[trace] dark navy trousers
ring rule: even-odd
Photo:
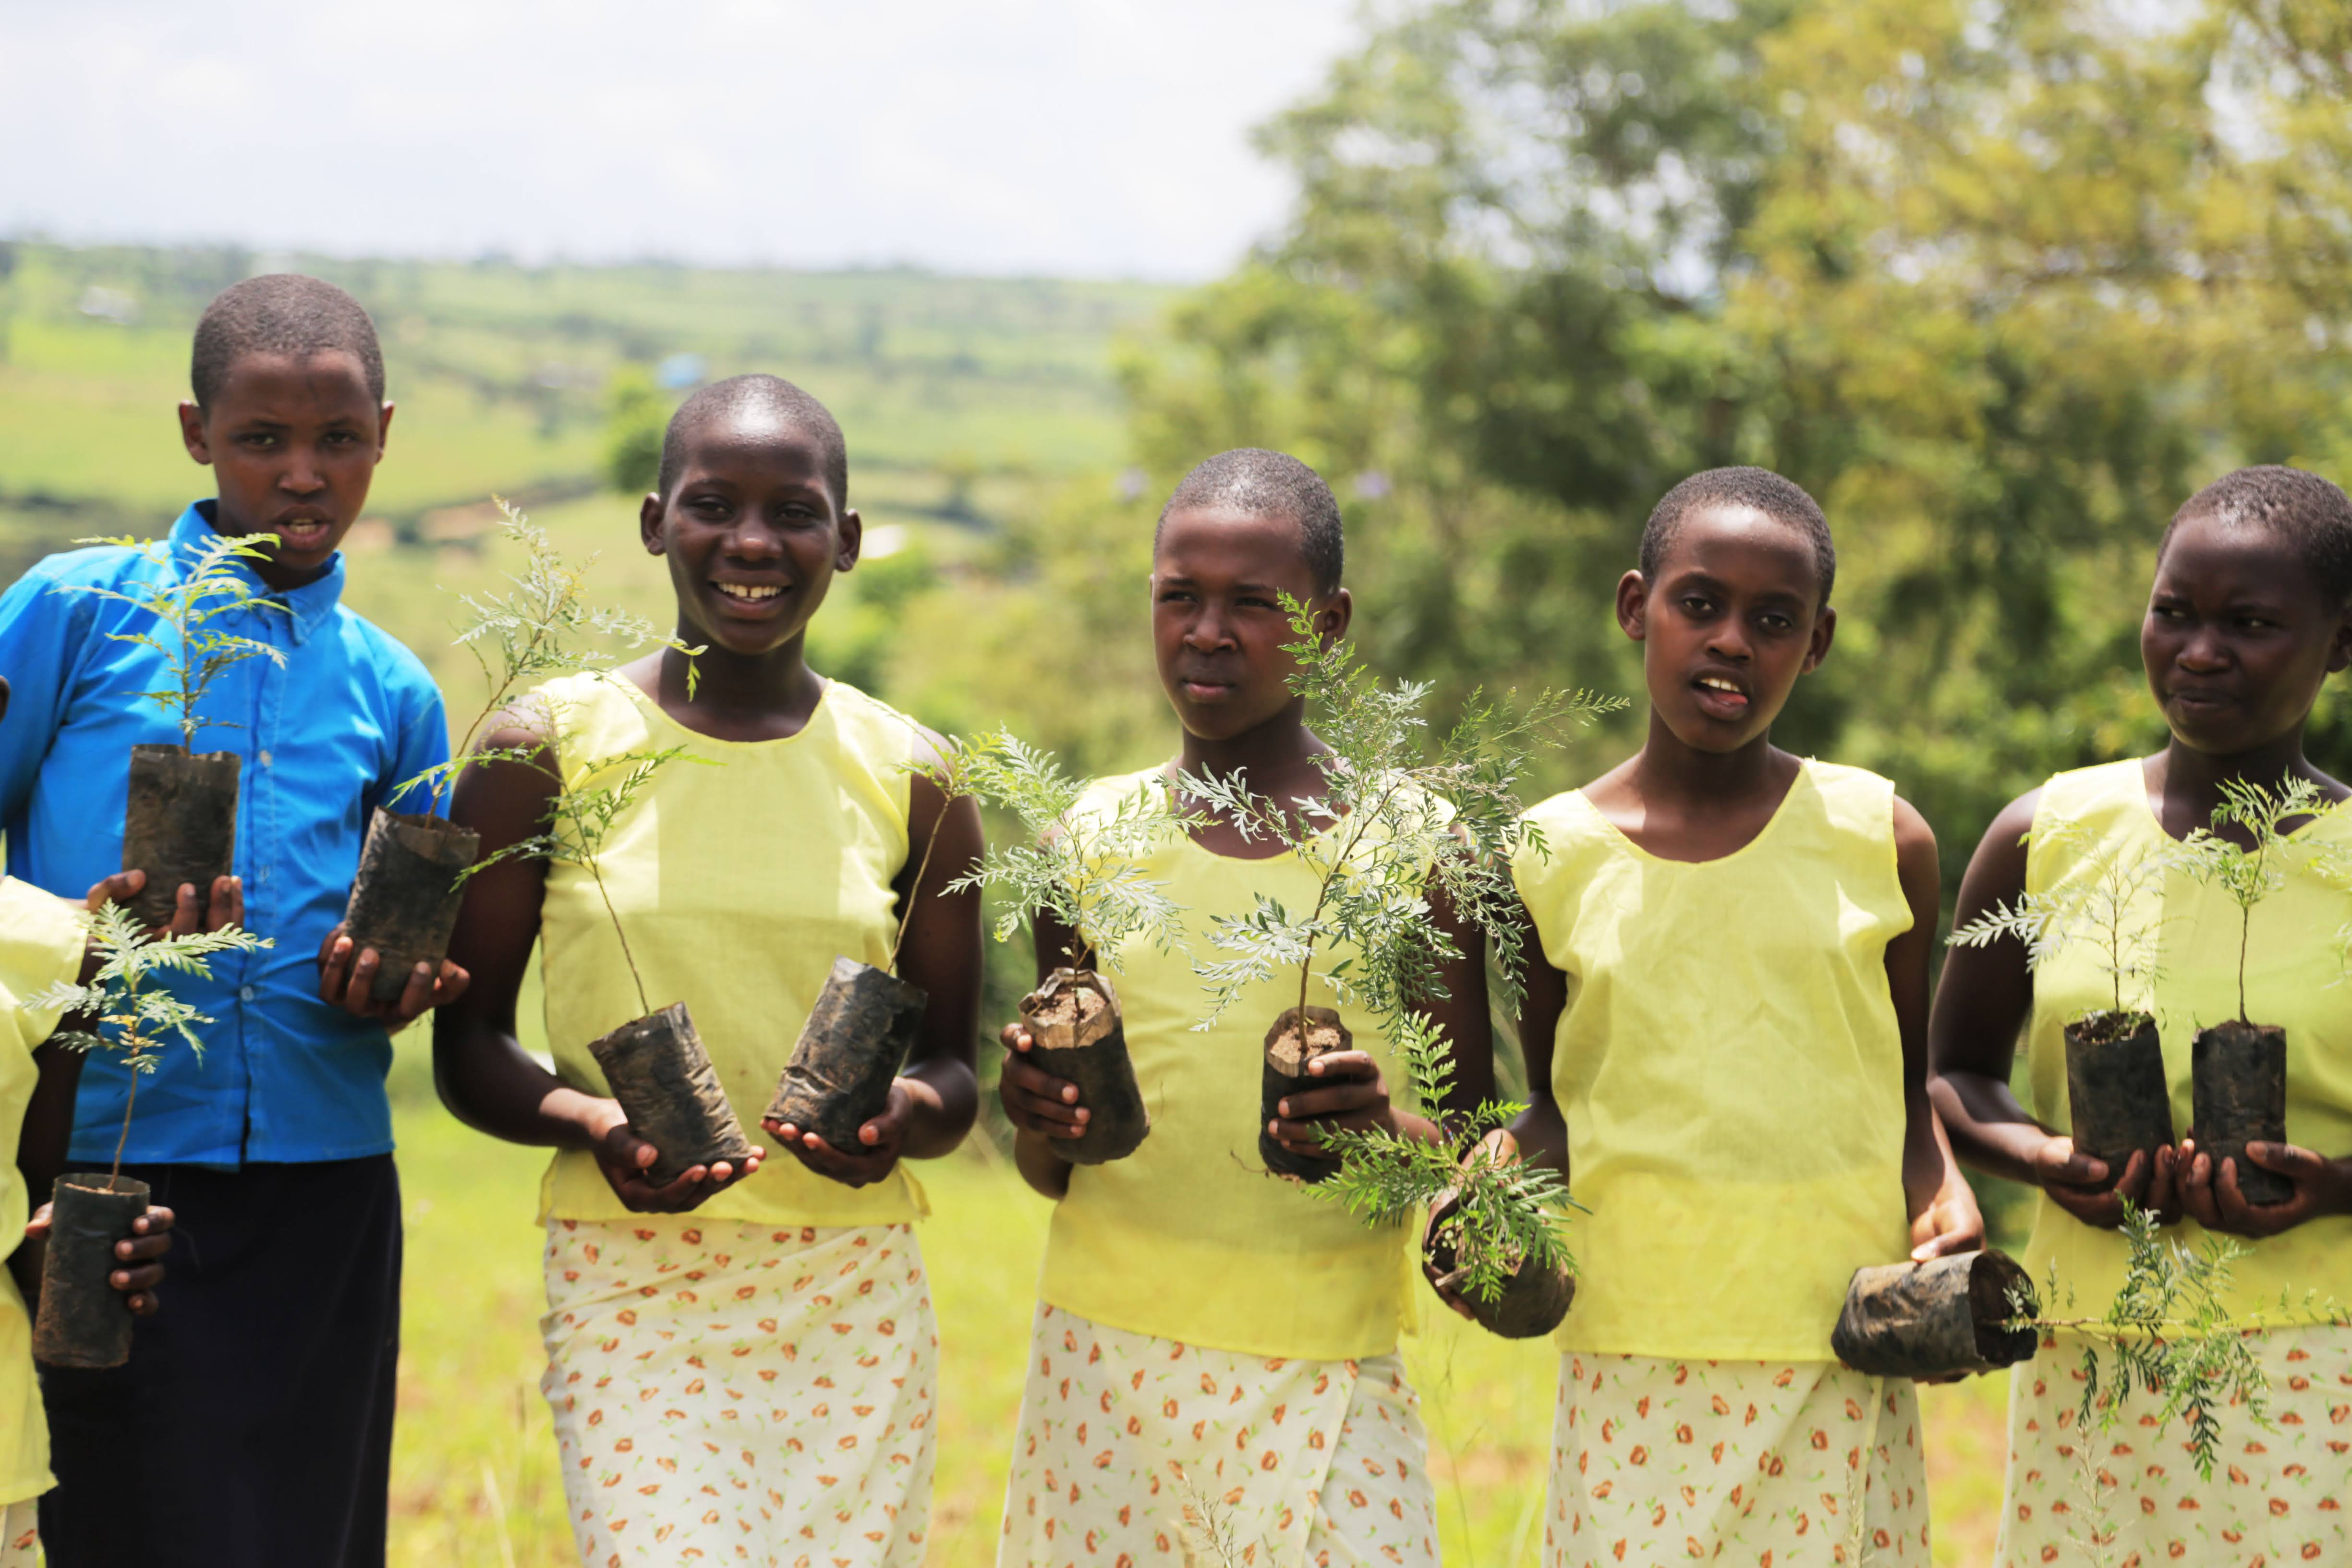
[[[235,1172],[168,1165],[128,1167],[176,1217],[159,1313],[139,1321],[129,1363],[111,1370],[41,1369],[58,1487],[40,1500],[40,1529],[50,1568],[119,1568],[140,1563],[180,1568],[383,1568],[397,1361],[402,1240],[399,1186],[391,1154],[346,1161],[247,1166]]]

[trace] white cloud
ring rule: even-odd
[[[1247,147],[1248,128],[1314,89],[1354,33],[1351,0],[886,0],[863,5],[626,0],[415,0],[366,6],[226,0],[195,7],[157,0],[0,0],[0,145],[9,149],[0,227],[84,240],[213,240],[355,253],[624,257],[819,265],[908,260],[944,269],[1192,279],[1215,274],[1280,221],[1289,183]]]

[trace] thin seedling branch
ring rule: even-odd
[[[246,610],[290,614],[287,605],[270,595],[236,563],[265,560],[278,536],[268,533],[238,537],[214,534],[196,548],[188,570],[182,572],[172,542],[116,536],[77,539],[75,543],[131,549],[155,567],[163,581],[140,584],[129,590],[92,585],[63,585],[54,591],[84,594],[131,606],[154,618],[169,630],[168,637],[147,632],[108,632],[109,639],[147,647],[162,660],[173,679],[169,687],[136,694],[167,710],[181,733],[183,748],[193,754],[196,734],[205,727],[240,728],[229,721],[198,719],[196,708],[224,671],[245,659],[263,656],[282,668],[286,656],[270,643],[211,627],[220,618]]]
[[[184,935],[158,934],[144,929],[127,905],[109,903],[80,917],[100,963],[89,983],[60,982],[23,1001],[26,1012],[91,1016],[92,1028],[60,1030],[50,1038],[69,1050],[107,1050],[121,1057],[131,1077],[122,1125],[108,1182],[110,1188],[119,1183],[141,1075],[155,1069],[163,1047],[175,1036],[201,1058],[203,1045],[194,1026],[215,1022],[158,983],[171,973],[209,979],[211,956],[226,952],[250,952],[272,947],[274,942],[235,926]]]

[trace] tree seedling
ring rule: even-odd
[[[2105,1311],[2094,1319],[2038,1312],[2028,1290],[2014,1299],[2018,1324],[2043,1336],[2067,1331],[2083,1338],[2081,1399],[2072,1414],[2074,1441],[2059,1451],[2075,1463],[2083,1525],[2072,1530],[2076,1544],[2093,1563],[2113,1566],[2117,1559],[2114,1510],[2119,1484],[2112,1465],[2127,1405],[2140,1394],[2159,1401],[2153,1415],[2134,1424],[2159,1434],[2177,1419],[2186,1425],[2187,1447],[2201,1477],[2210,1480],[2220,1458],[2223,1412],[2236,1407],[2259,1427],[2273,1428],[2266,1408],[2271,1385],[2255,1341],[2225,1304],[2233,1264],[2245,1249],[2231,1238],[2209,1236],[2197,1249],[2163,1238],[2155,1215],[2127,1204],[2122,1229],[2129,1249],[2124,1283]],[[2339,1305],[2313,1299],[2298,1303],[2281,1299],[2279,1317],[2342,1327],[2352,1321]],[[2073,1304],[2053,1268],[2046,1288],[2051,1300]]]
[[[419,962],[438,971],[457,916],[466,872],[478,852],[478,836],[441,816],[443,798],[460,770],[477,761],[530,761],[530,752],[474,753],[474,743],[491,719],[509,710],[518,691],[554,675],[584,670],[609,673],[617,657],[589,638],[614,640],[634,650],[658,644],[688,654],[689,694],[695,679],[694,653],[643,618],[586,602],[586,580],[595,554],[575,564],[565,561],[544,531],[502,498],[494,498],[504,539],[522,552],[522,571],[506,574],[504,592],[457,595],[469,616],[455,642],[473,656],[481,670],[486,695],[448,760],[403,781],[392,791],[392,805],[423,790],[425,810],[414,816],[379,806],[372,818],[343,922],[355,949],[373,949],[381,957],[371,991],[377,1002],[396,999]]]
[[[2285,1176],[2254,1164],[2245,1154],[2249,1142],[2284,1143],[2286,1036],[2283,1027],[2252,1023],[2247,1004],[2245,972],[2252,914],[2259,905],[2284,886],[2289,869],[2306,851],[2285,828],[2287,823],[2336,810],[2312,782],[2294,778],[2276,790],[2242,781],[2226,781],[2210,828],[2197,830],[2181,846],[2189,872],[2200,880],[2221,889],[2238,907],[2240,917],[2236,1017],[2200,1030],[2192,1045],[2192,1111],[2198,1147],[2210,1156],[2218,1173],[2225,1161],[2234,1161],[2239,1191],[2250,1205],[2274,1205],[2293,1197],[2294,1187]],[[2242,846],[2231,834],[2232,829],[2249,841]]]
[[[1535,750],[1564,721],[1588,722],[1624,701],[1584,691],[1544,693],[1515,717],[1475,692],[1432,753],[1426,749],[1425,683],[1382,684],[1357,665],[1347,643],[1318,637],[1308,606],[1287,595],[1294,689],[1307,699],[1328,754],[1318,757],[1326,796],[1279,802],[1253,793],[1243,776],[1179,778],[1185,802],[1224,816],[1245,838],[1270,838],[1293,853],[1317,886],[1314,904],[1296,911],[1262,894],[1248,915],[1217,917],[1208,939],[1221,955],[1197,965],[1213,995],[1205,1029],[1249,986],[1290,969],[1297,974],[1297,1004],[1275,1020],[1266,1038],[1260,1127],[1286,1096],[1314,1087],[1313,1059],[1353,1046],[1336,1009],[1309,1006],[1318,978],[1339,1003],[1360,1003],[1397,1047],[1448,1144],[1439,1151],[1392,1132],[1324,1132],[1329,1160],[1293,1155],[1261,1131],[1259,1149],[1270,1170],[1314,1182],[1339,1175],[1328,1194],[1378,1224],[1423,1203],[1443,1203],[1428,1243],[1488,1326],[1528,1324],[1506,1295],[1531,1298],[1556,1322],[1570,1288],[1554,1201],[1561,1195],[1555,1177],[1495,1160],[1476,1145],[1524,1108],[1495,1100],[1450,1116],[1437,1101],[1452,1081],[1446,1045],[1419,1003],[1445,996],[1439,966],[1463,956],[1433,914],[1436,898],[1494,938],[1500,1004],[1514,1009],[1524,984],[1512,855],[1542,847],[1539,830],[1521,817],[1516,788]]]
[[[2066,1021],[2064,1032],[2071,1134],[2079,1152],[2106,1163],[2109,1185],[2121,1179],[2135,1151],[2149,1161],[2173,1141],[2169,1093],[2158,1026],[2150,1010],[2161,920],[2145,912],[2159,905],[2165,878],[2189,862],[2184,847],[2169,845],[2161,850],[2094,857],[2085,875],[2042,893],[2027,893],[1956,929],[1948,940],[1954,946],[1986,947],[2006,939],[2023,945],[2029,971],[2038,972],[2059,952],[2084,947],[2110,984],[2110,1006],[2085,1010]],[[2087,833],[2077,821],[2058,821],[2026,835],[2027,843],[2083,846]]]
[[[994,928],[997,940],[1008,940],[1034,912],[1043,911],[1071,934],[1056,968],[1019,1005],[1032,1041],[1032,1059],[1040,1069],[1076,1085],[1089,1118],[1079,1138],[1054,1141],[1053,1152],[1071,1163],[1101,1163],[1131,1154],[1149,1133],[1149,1117],[1124,1039],[1122,1008],[1105,969],[1117,970],[1120,948],[1140,939],[1166,953],[1182,946],[1182,911],[1141,868],[1145,859],[1187,832],[1189,821],[1163,781],[1146,779],[1105,808],[1081,809],[1087,784],[1064,774],[1049,755],[1001,731],[971,742],[956,741],[935,778],[1016,815],[1026,830],[1026,841],[988,851],[980,867],[951,886],[999,889],[1010,905]]]
[[[112,1166],[105,1176],[82,1172],[58,1176],[54,1186],[52,1232],[44,1260],[40,1309],[35,1333],[35,1355],[51,1366],[120,1366],[129,1355],[131,1319],[126,1304],[109,1283],[116,1243],[132,1236],[132,1224],[148,1207],[149,1187],[120,1173],[142,1075],[154,1071],[163,1050],[176,1039],[201,1056],[203,1045],[194,1026],[214,1022],[161,983],[173,973],[209,979],[211,956],[224,952],[252,952],[273,946],[269,940],[236,927],[184,935],[159,934],[124,904],[110,903],[82,917],[99,965],[87,983],[57,983],[21,1004],[28,1014],[63,1014],[71,1025],[50,1037],[54,1043],[77,1051],[104,1050],[120,1056],[129,1071],[129,1091]]]
[[[915,1038],[928,1006],[928,993],[897,974],[898,963],[941,832],[936,824],[915,870],[884,967],[874,966],[844,954],[837,957],[804,1024],[763,1118],[800,1136],[813,1132],[835,1150],[858,1150],[862,1127],[887,1110],[890,1091]],[[943,793],[942,808],[970,792],[950,754],[936,763],[905,763],[903,771],[929,777]]]
[[[116,537],[81,538],[77,543],[132,549],[154,568],[152,576],[122,587],[65,585],[58,592],[85,594],[131,606],[152,619],[152,629],[107,633],[108,639],[147,647],[163,662],[171,680],[157,689],[133,694],[163,709],[181,733],[181,743],[131,746],[122,868],[145,870],[148,879],[131,907],[150,929],[161,930],[170,923],[180,886],[194,885],[202,901],[217,878],[232,875],[241,761],[235,752],[194,753],[195,736],[206,727],[237,728],[232,721],[198,713],[205,698],[226,669],[251,658],[263,657],[282,667],[285,655],[269,643],[226,629],[231,618],[247,611],[288,613],[241,563],[266,560],[277,535],[209,535],[182,559],[172,541]]]

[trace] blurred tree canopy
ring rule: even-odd
[[[1759,0],[1726,5],[1456,0],[1390,15],[1314,97],[1261,133],[1302,187],[1286,229],[1125,361],[1138,454],[1152,482],[1139,500],[1089,489],[1004,537],[1012,588],[964,621],[952,668],[922,672],[939,722],[1007,718],[1085,766],[1136,765],[1168,750],[1141,626],[1142,582],[1156,499],[1202,456],[1241,444],[1291,450],[1330,478],[1347,510],[1359,631],[1381,668],[1438,681],[1441,707],[1473,686],[1594,684],[1638,696],[1640,668],[1612,623],[1610,596],[1654,499],[1690,470],[1736,461],[1779,468],[1821,498],[1840,540],[1840,644],[1782,723],[1784,744],[1886,771],[1940,829],[1949,886],[1998,805],[2051,771],[2153,747],[2162,733],[2137,668],[2137,629],[2156,540],[2180,500],[2239,462],[2286,460],[2344,478],[2352,263],[2352,25],[2339,6],[2262,0],[2186,6],[1940,0]],[[1076,659],[1082,679],[1041,686],[1012,713],[968,682]],[[1627,727],[1561,758],[1548,784],[1572,784],[1628,746]],[[2329,719],[2321,746],[2351,762],[2352,735]]]

